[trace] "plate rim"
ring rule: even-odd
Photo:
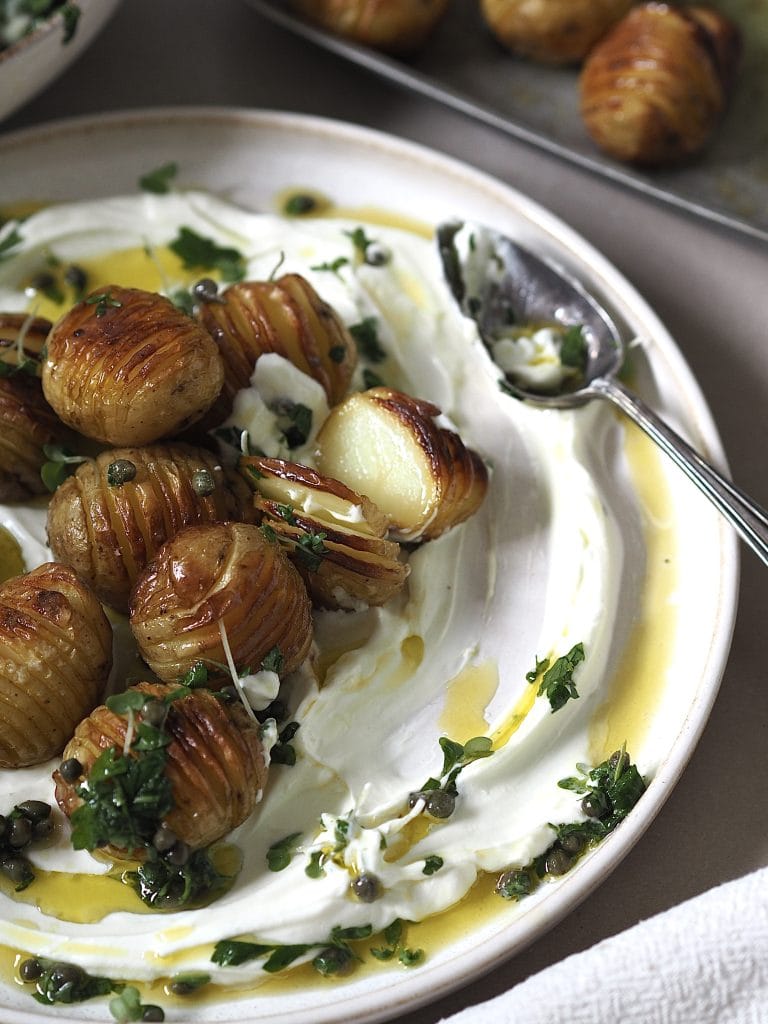
[[[655,819],[692,756],[715,701],[726,664],[736,617],[739,576],[738,540],[722,519],[719,526],[720,584],[716,620],[720,628],[712,637],[706,661],[710,676],[691,702],[671,749],[667,751],[643,799],[643,815],[631,815],[569,878],[566,897],[557,889],[526,915],[526,926],[517,940],[503,942],[500,936],[511,928],[501,927],[469,952],[462,951],[460,966],[454,956],[409,975],[399,974],[391,985],[370,993],[352,994],[345,1000],[343,988],[336,989],[336,1003],[271,1013],[269,1020],[275,1024],[340,1024],[349,1020],[374,1024],[433,1001],[435,991],[444,996],[472,982],[522,951],[574,910],[620,863]],[[415,160],[493,197],[523,217],[557,249],[563,249],[593,272],[607,288],[640,312],[654,330],[654,338],[684,389],[687,423],[711,460],[727,472],[726,461],[714,418],[690,367],[672,337],[642,295],[599,250],[555,214],[511,185],[439,150],[375,129],[331,118],[276,110],[226,106],[162,106],[63,118],[0,134],[4,152],[57,140],[127,127],[140,128],[169,122],[177,125],[212,120],[245,126],[252,130],[277,129],[376,146],[401,159]],[[244,1024],[250,1019],[237,1012],[249,1004],[239,1000],[220,1004],[234,1009],[235,1016],[215,1016],[209,1019]],[[28,1024],[33,1019],[24,1011],[5,1010],[8,1024]],[[421,980],[427,968],[432,985],[426,994]],[[57,1014],[55,1019],[68,1024],[84,1019]],[[253,1024],[264,1024],[266,1017],[252,1017]]]

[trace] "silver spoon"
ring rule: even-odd
[[[504,386],[515,397],[545,407],[570,408],[600,397],[614,403],[667,453],[733,526],[745,542],[768,564],[768,514],[740,489],[726,479],[646,405],[615,378],[623,362],[624,348],[620,333],[608,314],[580,283],[563,270],[488,227],[470,222],[449,222],[437,227],[437,241],[446,279],[464,314],[475,320],[486,343],[499,339],[512,324],[523,325],[549,323],[581,327],[585,344],[583,369],[575,385],[566,386],[554,393],[537,392],[508,379]]]

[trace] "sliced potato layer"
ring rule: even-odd
[[[44,318],[31,316],[23,313],[0,313],[0,363],[15,367],[25,362],[38,364],[36,368],[38,377],[41,364],[42,353],[52,325],[50,321]]]
[[[176,680],[200,660],[209,665],[227,663],[220,628],[222,624],[236,668],[258,670],[267,654],[276,646],[281,653],[284,673],[294,671],[307,656],[312,639],[311,607],[305,586],[278,543],[267,541],[258,526],[228,522],[186,528],[165,544],[137,580],[131,599],[131,625],[142,655],[161,680]],[[214,668],[214,676],[223,674]]]
[[[76,725],[98,702],[108,678],[112,662],[112,630],[98,600],[69,567],[49,562],[25,575],[9,580],[0,586],[0,768],[17,768],[41,763],[60,753]]]
[[[39,473],[45,460],[43,445],[62,442],[69,434],[44,398],[39,379],[20,371],[8,377],[0,377],[0,502],[18,501],[47,491]]]
[[[201,417],[219,395],[225,374],[216,344],[198,322],[174,306],[172,302],[159,294],[112,285],[78,303],[55,324],[49,336],[42,374],[45,396],[63,421],[84,435],[113,445],[142,445],[178,433]]]
[[[194,849],[207,846],[221,838],[242,822],[253,810],[266,780],[267,770],[258,726],[239,703],[226,704],[207,690],[197,690],[170,703],[164,729],[171,736],[165,770],[171,783],[174,806],[163,822],[177,837]],[[100,705],[76,729],[63,754],[65,759],[74,758],[82,764],[85,777],[101,753],[112,746],[122,752],[128,726],[127,718]],[[81,781],[66,782],[58,770],[54,774],[57,801],[65,814],[71,815],[81,802],[76,790]],[[178,687],[141,681],[135,688],[151,697],[163,699]],[[106,851],[116,857],[129,857],[135,852],[107,847]]]
[[[293,0],[294,6],[304,15],[327,30],[352,39],[364,45],[398,53],[411,51],[422,45],[447,8],[448,0]]]
[[[234,397],[238,390],[247,387],[257,359],[265,353],[276,353],[319,382],[325,391],[330,405],[338,402],[346,392],[356,363],[357,351],[352,337],[334,311],[301,275],[290,274],[273,281],[251,281],[234,284],[222,293],[221,300],[204,304],[199,313],[200,321],[216,341],[224,363],[225,377],[221,398],[204,422],[211,425],[221,422],[230,414]]]
[[[341,480],[356,491],[369,497],[391,520],[394,536],[409,541],[432,539],[473,514],[481,504],[487,489],[487,471],[480,457],[465,446],[457,434],[436,424],[433,419],[441,412],[436,406],[385,387],[377,387],[351,396],[332,410],[317,438],[317,463],[321,472]]]
[[[255,517],[250,492],[236,472],[223,469],[210,451],[180,444],[113,449],[84,464],[56,490],[48,510],[48,539],[56,558],[70,565],[89,583],[104,602],[121,611],[128,611],[130,590],[144,566],[156,555],[163,543],[188,525],[226,520],[251,520]],[[117,470],[131,472],[131,466],[136,473],[122,482]]]
[[[370,499],[352,490],[337,480],[325,477],[299,464],[261,457],[243,457],[240,464],[241,470],[256,491],[256,507],[263,514],[263,531],[273,531],[302,575],[315,604],[322,607],[352,609],[361,604],[381,606],[404,586],[410,567],[400,559],[400,545],[386,537],[389,521]]]

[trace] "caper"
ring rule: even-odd
[[[28,862],[25,858],[17,856],[8,856],[0,860],[0,869],[7,878],[15,884],[24,886],[29,883],[34,877],[30,866]]]
[[[163,1010],[160,1006],[153,1004],[146,1004],[143,1008],[142,1017],[139,1019],[143,1022],[163,1022],[165,1019],[165,1015]]]
[[[19,817],[11,820],[8,826],[6,834],[6,841],[13,849],[20,849],[29,844],[32,838],[32,823],[27,817]]]
[[[38,841],[46,838],[52,833],[53,824],[50,818],[35,822],[33,825],[33,841]]]
[[[375,875],[368,873],[361,873],[351,880],[350,889],[353,895],[359,900],[364,903],[371,903],[378,899],[381,893],[381,884],[379,880]]]
[[[281,722],[287,717],[288,711],[286,703],[283,699],[277,698],[269,704],[266,708],[261,711],[256,712],[257,719],[262,723],[271,718],[277,722]]]
[[[184,841],[178,840],[165,855],[165,860],[172,865],[180,867],[187,863],[191,854],[190,847]]]
[[[52,989],[57,992],[67,987],[74,988],[81,984],[85,977],[85,973],[81,968],[74,964],[61,962],[53,965],[49,973],[50,983]]]
[[[111,487],[119,487],[133,480],[136,476],[137,470],[135,465],[132,461],[125,459],[118,459],[108,465],[107,472],[107,484]]]
[[[25,817],[34,824],[45,820],[49,818],[51,813],[51,807],[48,803],[38,800],[28,800],[16,805],[16,809]]]
[[[296,193],[288,198],[284,204],[283,208],[283,212],[288,215],[301,215],[309,213],[316,209],[319,204],[316,198],[311,195],[302,193]]]
[[[409,794],[408,803],[409,809],[413,809],[419,801],[426,802],[428,794],[427,792],[416,791]]]
[[[504,872],[499,876],[495,888],[495,892],[506,899],[517,899],[530,893],[532,889],[532,880],[530,874],[526,871],[518,869],[511,869]]]
[[[344,948],[337,946],[329,946],[319,952],[312,962],[314,968],[321,974],[325,976],[341,973],[345,971],[350,966],[352,958],[351,952]]]
[[[70,783],[78,780],[83,775],[83,767],[80,761],[76,758],[72,757],[64,760],[59,767],[59,772],[63,780]]]
[[[149,699],[142,705],[141,712],[142,721],[146,724],[159,729],[164,724],[167,714],[168,708],[162,701],[154,699]]]
[[[379,243],[373,242],[368,245],[365,250],[365,263],[374,266],[382,266],[387,264],[391,258],[391,254],[389,250]]]
[[[564,849],[555,848],[548,853],[545,862],[545,868],[546,872],[554,876],[561,876],[568,872],[572,866],[573,862],[572,858]]]
[[[64,281],[71,286],[75,291],[79,293],[85,290],[87,283],[87,275],[84,269],[76,264],[71,264],[64,272]]]
[[[168,986],[168,991],[173,994],[179,996],[187,996],[194,992],[199,986],[190,981],[179,979],[171,982]]]
[[[36,274],[31,281],[31,285],[35,290],[44,292],[52,288],[55,284],[55,278],[49,271],[43,271]]]
[[[576,854],[580,852],[584,845],[584,839],[578,832],[572,832],[562,837],[559,841],[560,847],[569,854]]]
[[[600,818],[606,809],[604,800],[594,793],[589,793],[581,800],[581,809],[588,817],[595,818]]]
[[[220,697],[222,697],[228,701],[235,701],[239,700],[239,693],[234,685],[229,686],[226,686],[217,692]]]
[[[213,302],[218,299],[218,285],[212,278],[203,278],[196,282],[192,288],[192,294],[200,301],[206,303]]]
[[[199,469],[194,471],[191,480],[192,488],[198,496],[203,497],[210,495],[215,489],[216,485],[214,477],[210,470],[206,469]]]
[[[19,967],[19,976],[23,982],[31,982],[37,980],[43,974],[44,968],[40,960],[36,958],[30,958],[23,961]]]
[[[438,789],[429,793],[426,803],[426,812],[432,817],[438,819],[445,819],[449,817],[453,814],[455,807],[455,797],[447,791]]]
[[[164,853],[172,849],[178,841],[178,838],[172,829],[162,824],[155,833],[152,840],[152,844],[159,853]]]

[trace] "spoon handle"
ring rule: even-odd
[[[644,403],[615,380],[601,377],[592,381],[590,391],[599,397],[606,398],[615,404],[635,423],[658,444],[709,499],[764,562],[768,565],[768,513],[715,469]]]

